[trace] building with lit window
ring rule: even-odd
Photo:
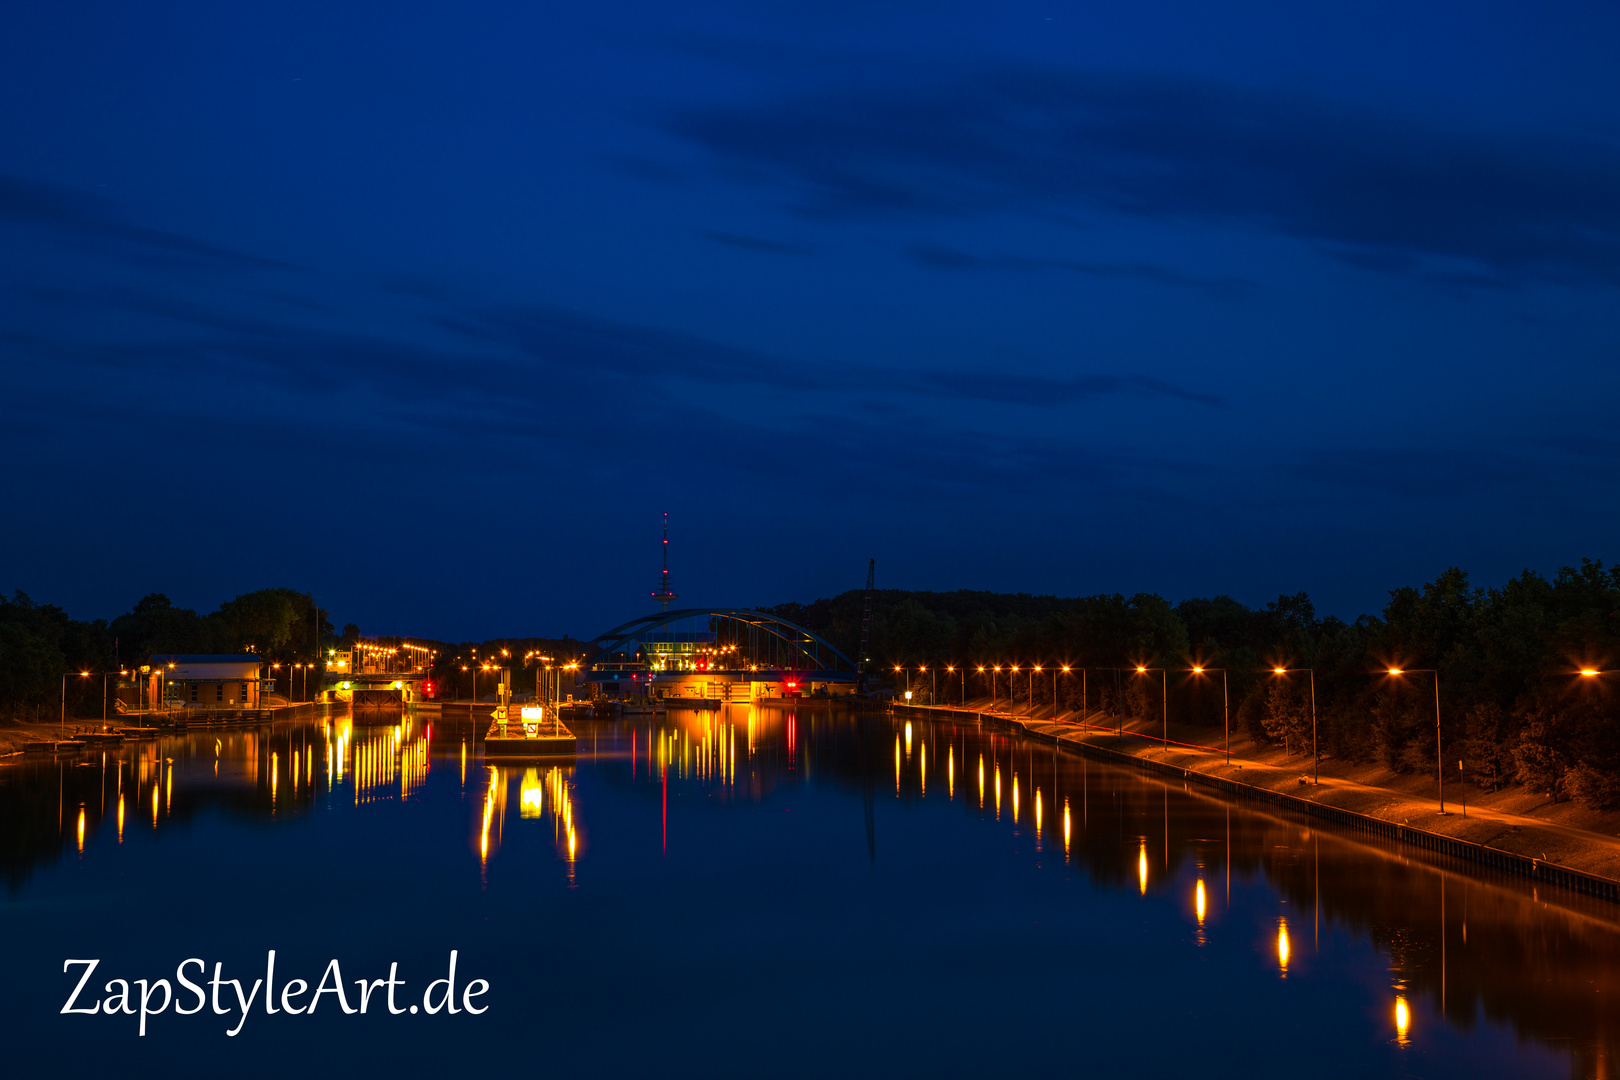
[[[854,693],[858,684],[855,667],[842,652],[803,627],[772,615],[744,609],[686,609],[645,617],[606,632],[590,643],[593,654],[584,677],[594,694],[613,699],[655,698],[670,704],[708,705],[716,703],[840,696]]]
[[[268,688],[261,681],[261,659],[255,654],[161,654],[151,657],[152,678],[159,686],[165,703],[172,706],[207,708],[259,708],[261,700],[261,691]]]
[[[320,700],[333,703],[346,703],[360,708],[398,706],[422,699],[431,692],[430,670],[434,653],[430,648],[406,641],[390,644],[374,640],[361,640],[348,650],[329,650]]]

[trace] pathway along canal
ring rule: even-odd
[[[1620,1035],[1620,907],[1406,851],[1014,736],[954,724],[806,708],[727,710],[583,725],[578,762],[485,765],[469,728],[414,718],[364,725],[347,716],[255,728],[206,730],[72,758],[11,761],[0,770],[1,1004],[11,1062],[84,1075],[169,1075],[206,1069],[279,1077],[296,1071],[582,1075],[990,1076],[1006,1073],[1177,1076],[1611,1076]],[[258,979],[275,948],[279,978],[316,981],[334,957],[348,980],[385,977],[394,962],[412,1002],[457,949],[461,979],[487,978],[486,1014],[391,1015],[383,1008],[346,1016],[330,997],[315,1016],[253,1013],[233,1039],[235,1016],[158,1014],[138,1037],[135,1018],[59,1014],[75,979],[62,971],[65,958],[101,958],[96,980],[169,978],[187,957],[224,963],[224,978]]]

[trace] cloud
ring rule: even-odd
[[[924,391],[962,399],[1047,407],[1091,401],[1110,396],[1129,395],[1175,399],[1223,409],[1229,405],[1221,396],[1186,389],[1148,376],[1095,374],[1072,377],[1043,377],[994,372],[923,372]]]
[[[1594,491],[1611,486],[1615,444],[1612,432],[1577,423],[1566,436],[1530,435],[1488,445],[1459,445],[1397,448],[1361,447],[1306,451],[1297,455],[1284,471],[1300,480],[1342,489],[1354,489],[1398,497],[1445,502],[1486,497],[1562,493],[1575,486]]]
[[[701,230],[698,235],[720,244],[754,252],[773,254],[803,255],[811,253],[811,249],[805,246],[727,232]]]
[[[1154,264],[1135,262],[1120,263],[1094,262],[1020,256],[977,256],[952,248],[936,245],[916,245],[907,250],[908,256],[921,265],[937,269],[962,271],[1003,270],[1034,272],[1066,272],[1094,278],[1126,278],[1190,289],[1220,298],[1240,295],[1252,289],[1254,283],[1238,277],[1203,277],[1185,274]]]
[[[752,386],[797,391],[819,391],[847,395],[850,388],[895,397],[926,397],[1049,408],[1126,395],[1191,402],[1215,408],[1227,407],[1224,398],[1140,374],[1046,375],[987,369],[920,369],[795,362],[760,351],[730,346],[693,336],[552,307],[533,306],[463,313],[445,321],[445,325],[487,346],[504,345],[515,349],[553,369],[583,373],[596,380],[607,371],[643,382],[673,380],[733,387]]]
[[[1330,255],[1386,271],[1563,279],[1620,282],[1620,148],[1559,134],[1490,130],[1434,122],[1284,89],[1259,89],[1192,79],[1001,67],[964,74],[931,75],[748,104],[726,103],[675,111],[662,118],[665,129],[706,151],[734,180],[783,191],[796,213],[822,218],[957,218],[1004,212],[1100,211],[1155,221],[1205,223],[1270,231],[1314,244]]]
[[[0,173],[0,220],[42,228],[73,240],[123,252],[151,255],[155,254],[190,262],[240,269],[292,269],[289,264],[221,247],[178,234],[127,223],[103,200],[66,187]]]

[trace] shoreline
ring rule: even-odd
[[[1565,822],[1502,809],[1499,804],[1527,801],[1524,792],[1468,793],[1466,818],[1448,792],[1446,813],[1440,814],[1435,795],[1355,780],[1354,773],[1378,772],[1377,768],[1324,760],[1320,784],[1310,784],[1310,759],[1273,763],[1282,753],[1244,755],[1254,744],[1234,737],[1231,764],[1227,766],[1224,750],[1177,737],[1206,735],[1205,729],[1170,729],[1170,741],[1126,726],[1122,735],[1111,719],[1095,713],[1084,722],[968,708],[901,705],[894,713],[1005,723],[1034,737],[1086,753],[1205,784],[1240,798],[1259,799],[1356,828],[1377,832],[1401,842],[1620,903],[1620,837],[1569,823],[1566,818],[1583,816],[1603,828],[1620,815],[1558,804]]]

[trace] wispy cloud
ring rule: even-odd
[[[669,380],[730,386],[752,386],[847,395],[851,387],[891,396],[939,398],[1053,408],[1115,396],[1158,398],[1223,408],[1227,403],[1219,396],[1138,373],[1047,374],[1010,372],[1004,369],[911,369],[804,362],[633,323],[597,317],[553,307],[531,306],[457,314],[445,320],[444,325],[486,346],[507,346],[552,369],[592,373],[609,372],[642,380]]]
[[[768,254],[804,255],[811,253],[811,249],[805,246],[752,236],[719,231],[702,230],[698,235],[720,244],[749,251]]]
[[[1254,282],[1232,276],[1208,277],[1187,274],[1162,266],[1141,262],[1100,262],[1011,255],[979,256],[950,247],[929,244],[913,246],[907,250],[908,256],[921,265],[936,269],[962,271],[1003,270],[1029,272],[1061,272],[1102,279],[1125,278],[1189,289],[1222,298],[1240,295],[1252,289]]]
[[[176,233],[139,226],[124,220],[109,202],[73,189],[0,173],[0,220],[46,229],[81,243],[89,243],[113,253],[153,254],[220,267],[247,269],[291,269],[289,264],[215,245]]]
[[[931,75],[749,104],[725,103],[675,112],[664,119],[666,129],[703,149],[735,180],[782,190],[799,213],[824,218],[969,216],[993,212],[1091,209],[1146,219],[1209,222],[1271,231],[1313,243],[1331,255],[1383,270],[1520,279],[1536,276],[1620,282],[1620,147],[1556,134],[1468,129],[1282,89],[1258,89],[1185,78],[1076,73],[1000,66],[967,74]]]

